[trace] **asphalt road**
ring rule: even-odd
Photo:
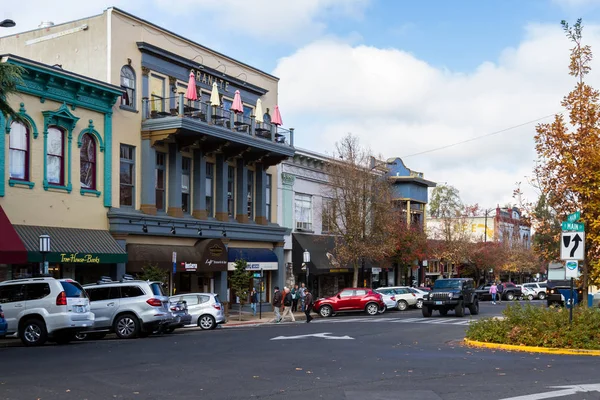
[[[0,347],[0,399],[238,399],[258,398],[368,400],[380,399],[427,400],[504,399],[537,393],[558,391],[568,395],[559,399],[600,399],[600,391],[572,394],[578,389],[554,389],[550,387],[600,383],[596,370],[599,359],[592,357],[536,355],[466,348],[461,344],[469,315],[464,318],[448,317],[421,318],[419,310],[390,312],[374,317],[359,314],[334,317],[326,320],[316,319],[311,323],[282,324],[218,329],[213,331],[181,330],[173,334],[134,340],[105,339],[62,346],[48,345],[38,348],[11,346]],[[499,315],[503,305],[482,304],[480,317]],[[548,397],[524,397],[514,400],[534,400]]]

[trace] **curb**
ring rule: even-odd
[[[464,340],[464,344],[471,347],[491,349],[511,351],[534,353],[547,354],[568,355],[591,356],[600,356],[600,350],[572,349],[550,348],[531,346],[513,345],[482,342],[470,340],[465,338]]]

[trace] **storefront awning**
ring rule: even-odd
[[[243,259],[248,263],[247,270],[278,270],[278,259],[276,254],[272,250],[263,248],[228,248],[228,269],[231,271],[235,270],[235,261]]]
[[[200,240],[193,246],[152,245],[146,244],[128,244],[127,249],[129,256],[128,269],[139,270],[148,265],[156,265],[162,268],[172,268],[173,262],[173,253],[176,253],[176,268],[178,272],[214,272],[227,271],[227,253],[224,245],[220,239],[206,239]]]
[[[116,241],[108,231],[87,229],[18,225],[13,226],[27,249],[27,262],[42,262],[42,256],[39,250],[39,236],[43,234],[49,235],[51,240],[50,247],[51,252],[46,255],[46,260],[53,263],[98,264],[104,264],[123,263],[127,262],[127,252]]]
[[[1,206],[0,207],[0,264],[25,264],[27,261],[27,251],[22,241]]]

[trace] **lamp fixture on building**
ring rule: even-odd
[[[309,276],[309,268],[308,264],[310,263],[310,252],[307,250],[306,249],[303,253],[303,264],[302,269],[306,271],[306,284],[308,288]]]
[[[0,27],[7,28],[11,28],[16,26],[16,24],[13,20],[9,19],[6,19],[0,22]]]
[[[198,236],[202,236],[202,229],[199,227],[198,226],[197,232]]]
[[[144,223],[142,229],[143,233],[148,233],[148,228],[146,223]]]
[[[175,224],[173,224],[170,230],[170,233],[174,235],[176,234],[176,229],[174,225]]]
[[[46,262],[46,254],[50,252],[50,236],[46,234],[43,234],[39,236],[39,250],[42,256],[42,266],[40,269],[40,274],[47,274],[48,272],[48,268]]]

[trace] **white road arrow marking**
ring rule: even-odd
[[[351,337],[346,335],[347,336],[328,336],[326,335],[331,335],[331,333],[319,333],[317,334],[311,334],[292,336],[280,336],[269,339],[272,340],[286,340],[301,339],[311,337],[312,337],[335,340],[351,340],[355,339]]]
[[[588,384],[584,385],[558,386],[549,387],[555,389],[563,389],[550,392],[539,393],[508,398],[500,399],[503,400],[538,400],[555,398],[573,395],[573,394],[589,392],[600,392],[600,384]]]

